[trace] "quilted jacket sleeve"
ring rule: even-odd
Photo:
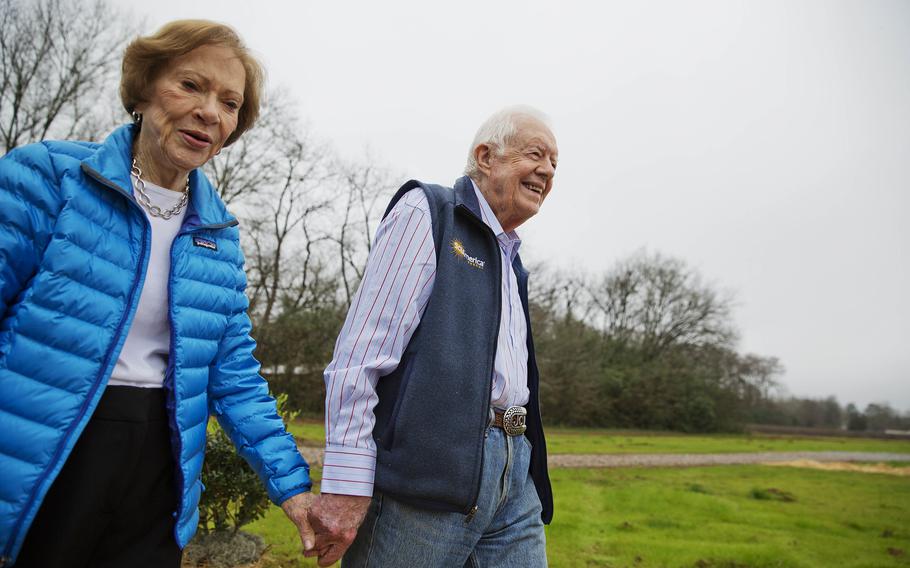
[[[46,248],[60,207],[56,177],[47,148],[42,144],[32,144],[11,151],[0,160],[0,316],[5,318],[10,307],[37,271],[43,252]]]
[[[277,411],[275,400],[269,395],[267,383],[259,373],[260,365],[253,355],[255,343],[250,334],[251,323],[246,311],[249,303],[242,289],[237,296],[238,308],[229,319],[228,326],[210,373],[209,397],[213,412],[241,455],[259,475],[266,487],[270,498],[277,505],[292,496],[310,490],[309,466],[298,452],[294,438],[286,431],[285,426]]]

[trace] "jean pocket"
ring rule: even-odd
[[[529,451],[533,451],[533,446],[529,439],[528,439],[526,435],[522,435],[521,437],[527,447]]]

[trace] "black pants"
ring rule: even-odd
[[[164,390],[114,386],[106,389],[97,408],[45,498],[27,535],[15,566],[19,568],[144,568],[178,568],[182,553],[175,541],[173,513],[179,506]]]

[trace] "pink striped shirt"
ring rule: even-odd
[[[432,291],[437,267],[428,202],[422,190],[414,189],[402,198],[378,227],[365,274],[335,345],[334,358],[325,371],[326,394],[326,450],[321,488],[321,492],[354,495],[372,495],[376,453],[372,433],[375,420],[373,410],[377,402],[375,387],[381,377],[394,371],[419,321]],[[527,329],[512,263],[521,243],[515,231],[505,233],[475,183],[474,190],[479,202],[483,220],[491,229],[499,242],[502,259],[502,310],[493,375],[491,398],[493,406],[501,409],[527,403],[529,395],[527,384]]]

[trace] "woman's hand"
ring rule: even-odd
[[[308,516],[308,511],[315,499],[314,495],[310,492],[305,492],[293,496],[284,501],[281,506],[288,518],[294,523],[298,530],[305,552],[311,551],[315,544],[315,536],[312,528],[309,523]]]

